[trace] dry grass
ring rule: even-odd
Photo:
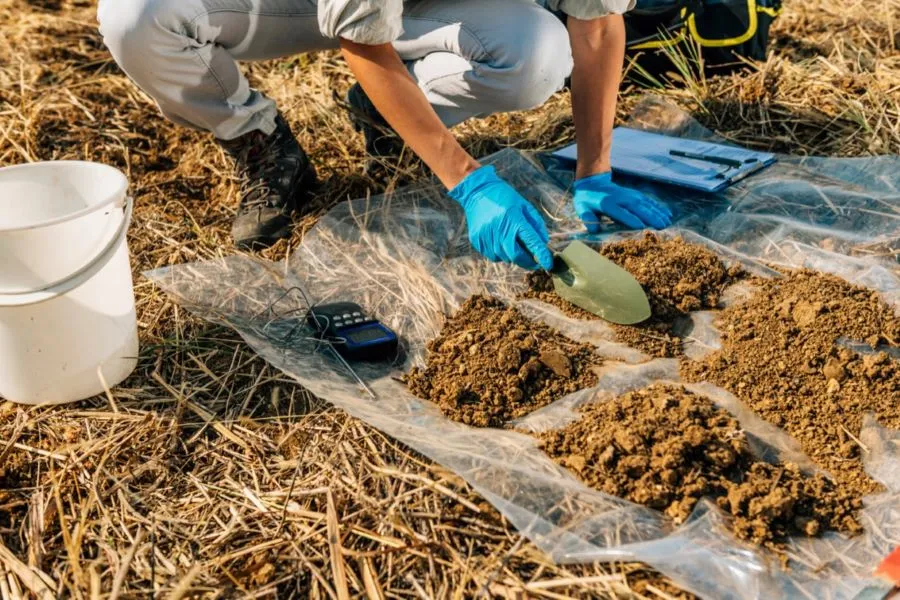
[[[323,405],[266,365],[229,332],[197,322],[138,277],[137,295],[143,352],[137,374],[109,397],[55,409],[0,407],[0,598],[19,598],[27,591],[42,597],[350,597],[433,598],[483,596],[667,598],[679,592],[637,565],[554,566],[460,480],[359,422]],[[0,0],[0,166],[42,159],[78,158],[107,162],[128,171],[138,208],[130,240],[136,271],[231,253],[228,233],[237,197],[223,155],[207,136],[174,126],[158,117],[151,102],[122,76],[105,52],[95,29],[93,0]],[[791,3],[777,24],[771,59],[746,73],[661,91],[731,138],[756,147],[811,154],[859,155],[900,151],[900,3],[896,0],[867,0],[850,4],[826,0]],[[382,189],[361,175],[362,145],[332,97],[350,84],[347,68],[333,54],[289,59],[250,66],[254,83],[278,100],[325,179],[314,212],[302,220],[294,239],[265,253],[271,259],[284,258],[320,213],[336,202]],[[572,138],[567,94],[560,94],[540,110],[466,124],[458,133],[478,155],[506,145],[547,149]],[[643,91],[631,86],[622,101],[623,114],[641,98]],[[397,177],[421,174],[415,165]]]

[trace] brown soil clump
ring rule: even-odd
[[[782,428],[798,440],[807,454],[821,467],[831,472],[839,483],[858,496],[880,490],[880,486],[865,474],[860,458],[860,448],[853,438],[859,434],[863,413],[874,412],[883,425],[900,429],[900,368],[886,353],[863,356],[835,343],[841,336],[876,346],[883,343],[896,347],[900,338],[900,318],[873,291],[852,285],[837,277],[808,271],[795,271],[781,279],[760,281],[760,290],[747,300],[722,312],[719,323],[723,338],[723,348],[700,362],[683,361],[682,376],[689,381],[707,380],[728,389],[765,419]]]
[[[596,385],[598,378],[593,368],[603,362],[590,345],[574,342],[542,324],[530,321],[519,312],[490,297],[474,296],[466,301],[453,317],[446,322],[439,336],[428,344],[426,368],[414,368],[403,379],[414,394],[437,404],[450,419],[478,427],[498,427],[577,390]]]
[[[727,513],[732,514],[735,534],[742,539],[776,548],[779,542],[789,535],[815,535],[828,529],[854,534],[862,530],[854,515],[862,505],[859,499],[839,490],[822,475],[808,476],[791,463],[776,465],[760,461],[753,456],[744,433],[735,418],[708,399],[675,386],[655,385],[622,396],[612,401],[596,403],[581,409],[582,417],[564,428],[540,434],[542,447],[555,461],[573,471],[588,485],[607,493],[662,511],[677,523],[685,521],[701,497],[710,497]]]
[[[681,238],[665,239],[649,232],[639,239],[632,239],[606,244],[597,249],[600,253],[627,270],[641,283],[649,298],[652,311],[651,319],[637,326],[613,325],[618,340],[655,357],[674,357],[683,354],[681,340],[671,333],[674,321],[690,312],[718,307],[723,290],[743,274],[739,267],[727,267],[716,254],[701,245],[688,243]],[[529,290],[524,295],[558,307],[567,315],[581,319],[597,319],[598,317],[571,304],[559,297],[553,290],[553,284],[548,274],[537,272],[528,275]]]

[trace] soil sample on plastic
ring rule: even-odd
[[[572,341],[545,325],[531,321],[514,308],[508,307],[496,299],[484,296],[475,296],[468,299],[445,324],[439,336],[429,342],[425,368],[414,367],[403,379],[413,394],[437,404],[450,419],[477,427],[498,427],[575,391],[596,385],[598,377],[593,367],[599,366],[602,360],[590,345]]]
[[[671,333],[675,320],[693,311],[712,309],[718,306],[723,290],[743,275],[740,267],[727,267],[717,255],[702,245],[687,243],[682,238],[664,239],[648,231],[642,238],[609,243],[598,247],[599,252],[631,273],[643,287],[650,301],[652,316],[648,321],[636,326],[613,325],[617,339],[654,357],[673,357],[682,355],[682,341]],[[524,295],[555,306],[571,317],[582,319],[597,319],[598,317],[571,304],[556,294],[550,277],[545,271],[528,274],[529,289]]]
[[[663,512],[678,524],[685,520],[702,497],[711,498],[727,513],[733,516],[734,533],[740,538],[777,549],[777,544],[790,535],[816,535],[829,529],[852,534],[862,531],[854,513],[862,506],[861,500],[839,489],[823,476],[804,474],[794,464],[772,464],[758,460],[752,453],[744,433],[736,419],[709,399],[692,393],[679,386],[655,385],[606,401],[580,408],[581,418],[561,429],[539,434],[542,448],[554,460],[572,471],[589,486],[605,492]]]
[[[900,429],[900,367],[885,351],[862,355],[851,350],[838,340],[845,337],[875,347],[884,345],[896,347],[900,341],[900,318],[874,291],[849,284],[839,277],[808,271],[788,272],[784,278],[760,281],[760,289],[747,300],[723,311],[718,321],[723,347],[700,362],[683,361],[682,376],[689,381],[710,381],[731,391],[763,418],[789,432],[816,463],[831,473],[841,485],[859,495],[878,491],[882,488],[865,474],[861,460],[861,449],[857,440],[864,414],[872,411],[883,426]]]

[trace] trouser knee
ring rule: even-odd
[[[194,0],[101,0],[98,9],[98,20],[103,41],[118,64],[133,77],[150,68],[156,56],[174,40],[180,37],[176,32],[184,28],[179,26],[179,20],[187,20]]]
[[[542,105],[556,92],[562,89],[573,68],[571,49],[568,33],[563,23],[547,10],[535,10],[523,28],[511,33],[511,38],[505,42],[501,55],[501,65],[496,65],[498,76],[505,80],[503,96],[497,99],[502,103],[497,107],[499,111],[526,110]]]

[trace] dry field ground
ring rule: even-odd
[[[0,0],[0,166],[47,159],[83,159],[107,162],[127,172],[138,204],[130,238],[143,349],[137,373],[110,396],[63,408],[29,409],[0,404],[0,567],[20,574],[0,576],[0,596],[13,599],[28,591],[40,597],[218,597],[341,598],[351,596],[406,598],[520,597],[673,598],[684,593],[636,563],[558,567],[520,537],[496,511],[454,475],[311,396],[259,359],[231,332],[194,320],[138,275],[142,270],[231,254],[229,231],[238,196],[222,153],[208,136],[175,126],[159,117],[152,103],[123,76],[104,49],[95,25],[95,0]],[[769,59],[739,74],[654,91],[629,84],[620,103],[623,115],[647,93],[664,94],[731,139],[758,148],[802,154],[853,156],[900,152],[900,0],[794,0],[776,22]],[[348,69],[335,54],[294,57],[248,67],[255,85],[277,99],[324,178],[314,213],[303,219],[293,239],[264,253],[273,260],[286,256],[322,212],[342,200],[384,190],[362,174],[363,145],[333,98],[352,83]],[[529,150],[555,147],[573,138],[568,93],[560,93],[541,109],[469,123],[459,128],[459,137],[478,155],[509,145]],[[28,564],[44,574],[26,577]]]

